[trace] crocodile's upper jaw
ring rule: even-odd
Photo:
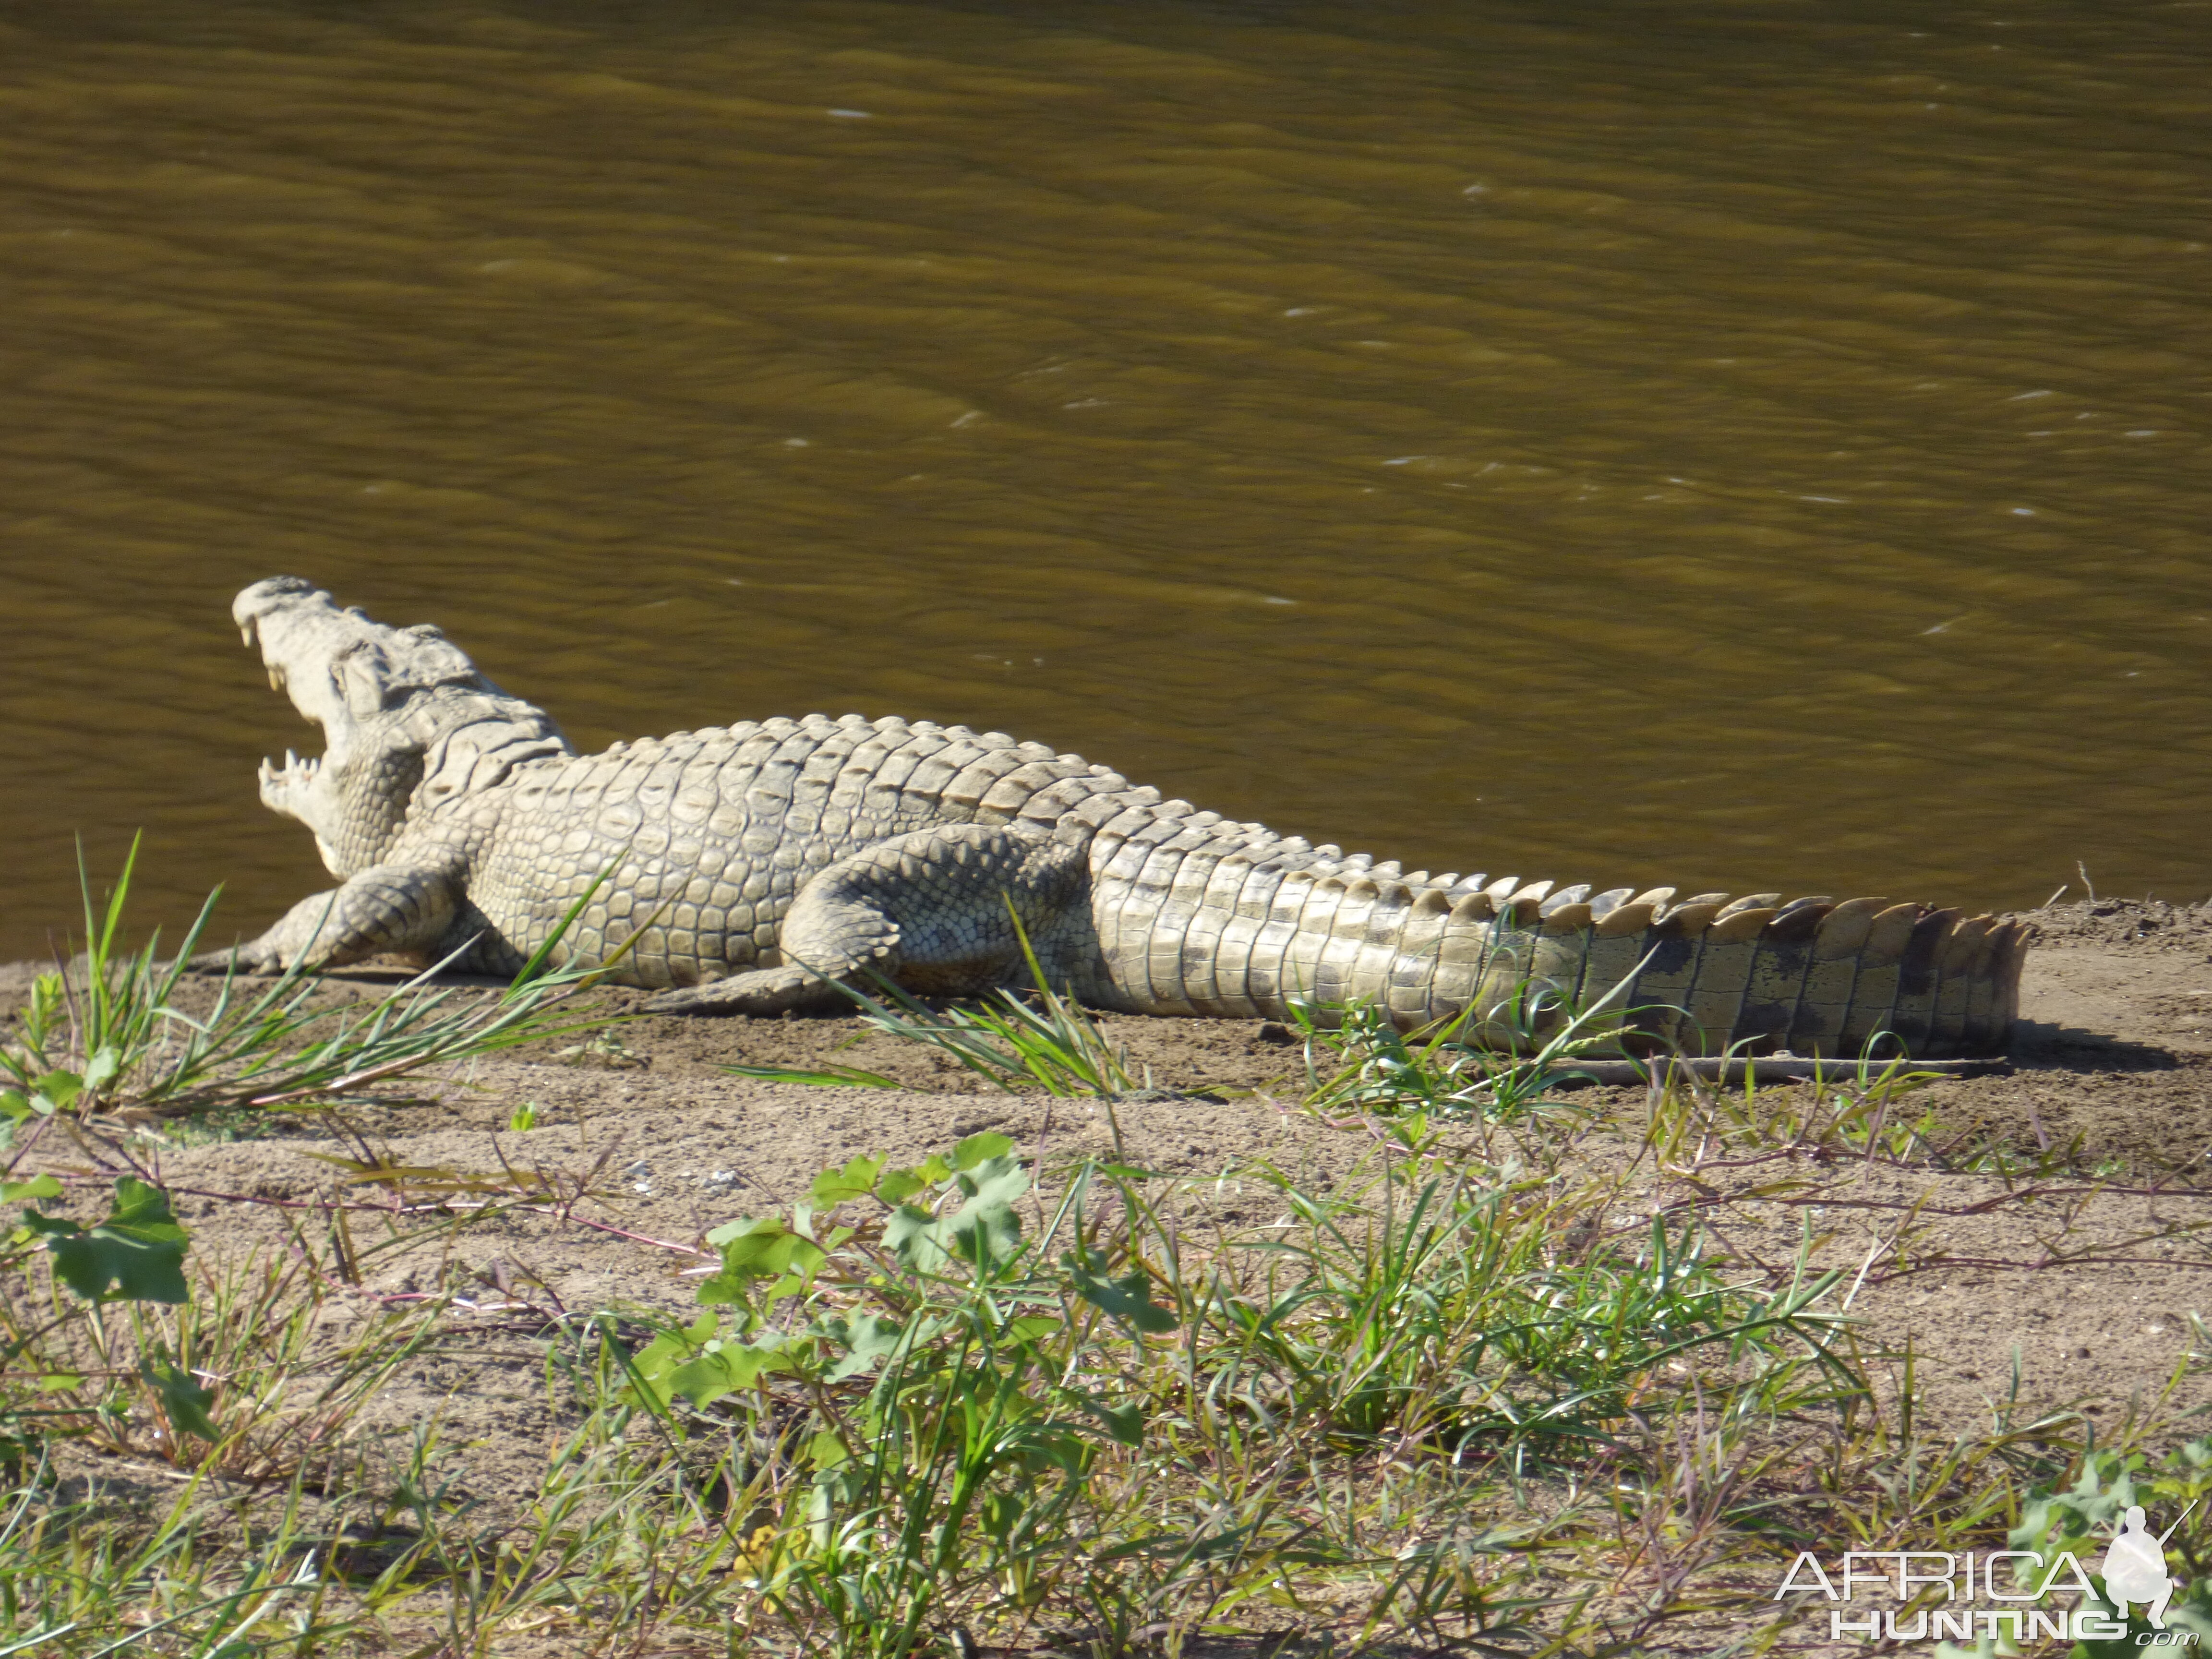
[[[281,576],[258,581],[239,593],[232,611],[247,646],[258,647],[273,687],[285,690],[303,716],[323,727],[333,750],[343,744],[357,723],[396,707],[409,694],[441,685],[459,684],[496,692],[465,653],[447,641],[435,627],[392,628],[371,621],[357,608],[340,608],[331,594],[299,578]]]
[[[254,583],[238,595],[232,611],[246,645],[258,647],[273,687],[285,691],[301,714],[324,731],[325,752],[320,759],[301,758],[288,749],[283,764],[264,759],[259,774],[261,798],[270,809],[305,822],[314,831],[325,864],[336,875],[349,875],[377,849],[353,847],[366,821],[398,821],[404,813],[404,801],[366,815],[346,795],[390,773],[380,762],[396,747],[420,748],[421,735],[410,732],[403,715],[410,699],[441,686],[463,686],[501,695],[434,627],[393,628],[374,623],[356,609],[341,608],[328,592],[300,578],[280,576]]]

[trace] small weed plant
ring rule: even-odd
[[[1617,1020],[1607,1019],[1601,1009],[1565,1010],[1550,988],[1531,981],[1522,985],[1483,1021],[1476,1022],[1474,1006],[1422,1032],[1404,1033],[1383,1008],[1364,1002],[1323,1006],[1295,1000],[1289,1007],[1305,1057],[1306,1103],[1318,1110],[1419,1114],[1436,1120],[1475,1115],[1496,1122],[1511,1122],[1533,1114],[1571,1112],[1557,1092],[1562,1084],[1579,1079],[1575,1062],[1595,1056],[1619,1057]],[[1486,1041],[1479,1048],[1468,1039],[1479,1022]]]
[[[138,849],[136,840],[105,905],[96,907],[88,876],[83,881],[86,951],[38,979],[0,1054],[0,1149],[57,1115],[87,1120],[117,1112],[175,1118],[368,1100],[393,1080],[431,1067],[605,1024],[604,1018],[567,1018],[566,1005],[605,969],[548,970],[550,953],[586,901],[580,899],[503,992],[490,1000],[430,985],[436,967],[390,994],[361,1004],[316,1006],[318,980],[297,967],[258,987],[228,970],[216,985],[211,1008],[195,1014],[180,1004],[188,965],[220,894],[210,895],[173,959],[161,959],[158,932],[134,953],[118,943]]]

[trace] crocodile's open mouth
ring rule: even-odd
[[[258,779],[264,805],[313,828],[327,867],[343,878],[376,861],[406,819],[417,787],[441,798],[488,787],[522,761],[569,751],[557,728],[543,712],[502,692],[434,627],[382,625],[302,578],[276,577],[252,584],[236,597],[232,615],[246,645],[258,651],[272,688],[284,693],[301,716],[323,732],[323,756],[306,758],[292,749],[259,763]],[[424,774],[441,766],[451,769],[434,784]]]
[[[280,651],[279,629],[264,630],[261,614],[245,609],[246,596],[241,595],[238,617],[243,644],[260,652],[271,689],[284,693],[304,719],[325,731],[326,747],[335,750],[342,745],[332,738],[332,716],[343,709],[343,698],[327,672],[318,677],[309,671],[307,680],[322,679],[321,696],[305,696],[293,693],[294,667]],[[264,756],[258,764],[258,777],[264,793],[273,786],[300,790],[313,783],[324,763],[322,758],[301,757],[289,746],[281,764]],[[325,607],[335,611],[327,596],[301,585],[309,601],[320,599]],[[279,579],[256,586],[266,589],[295,579]],[[290,595],[269,595],[279,602]],[[345,722],[337,723],[342,738]]]
[[[505,695],[477,672],[471,659],[433,626],[393,627],[377,623],[356,608],[340,606],[329,592],[299,577],[279,576],[255,583],[238,594],[232,611],[244,644],[258,650],[273,689],[283,691],[302,717],[322,731],[325,754],[318,761],[287,750],[282,763],[264,758],[259,772],[264,792],[296,800],[313,784],[324,793],[335,787],[357,747],[390,744],[415,698],[447,688],[462,687],[503,698]],[[517,704],[532,738],[559,738],[540,711]],[[469,718],[480,723],[486,712],[479,708]]]

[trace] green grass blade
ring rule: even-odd
[[[730,1074],[765,1081],[815,1086],[860,1087],[894,1089],[902,1086],[895,1080],[881,1074],[842,1066],[829,1065],[816,1068],[788,1067],[774,1066],[727,1065],[717,1068]]]

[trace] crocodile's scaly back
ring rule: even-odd
[[[617,744],[603,753],[539,765],[517,775],[495,847],[471,884],[471,896],[521,957],[540,945],[603,869],[623,872],[593,896],[562,945],[567,960],[603,961],[641,927],[625,963],[638,983],[688,987],[721,976],[733,965],[781,962],[780,925],[807,879],[863,848],[943,824],[1019,823],[1048,834],[1068,804],[1116,793],[1157,800],[1107,768],[1002,734],[902,720],[808,714]]]
[[[1275,1017],[1371,1002],[1409,1030],[1459,1018],[1473,1039],[1509,1046],[1555,1027],[1567,1009],[1593,1009],[1630,1042],[1848,1056],[1886,1032],[1918,1056],[2000,1050],[2009,1033],[2027,933],[2024,926],[1888,901],[1698,896],[1411,872],[1165,799],[1105,767],[999,733],[853,715],[740,723],[574,756],[543,711],[499,690],[432,629],[386,629],[302,581],[275,578],[241,594],[234,615],[303,713],[325,728],[330,756],[264,769],[264,799],[315,827],[343,887],[306,900],[240,955],[251,964],[343,963],[385,951],[511,970],[583,902],[554,960],[619,965],[624,981],[666,990],[659,1008],[757,1013],[840,1002],[834,984],[883,971],[921,991],[962,992],[1024,980],[1025,939],[1052,981],[1105,1006],[1148,1013]]]

